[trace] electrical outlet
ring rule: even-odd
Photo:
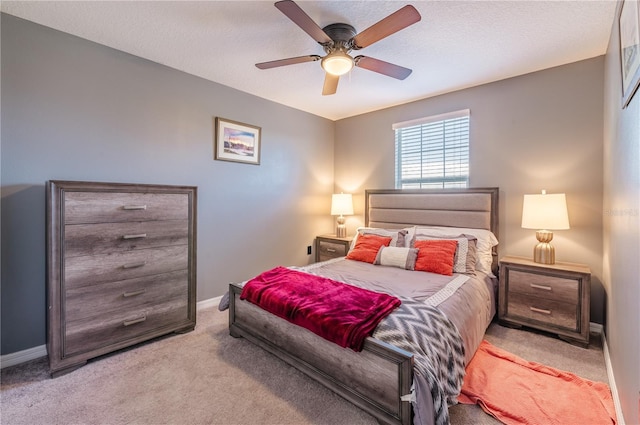
[[[307,255],[311,255],[312,251],[312,247],[311,246],[307,246]]]

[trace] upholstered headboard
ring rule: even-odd
[[[394,189],[386,190],[365,190],[365,224],[370,227],[391,228],[399,228],[413,225],[462,227],[488,229],[498,236],[498,188],[477,188],[479,189],[419,190]]]
[[[385,228],[401,228],[415,225],[430,226],[442,226],[475,228],[491,230],[498,238],[498,188],[472,188],[468,189],[417,189],[413,190],[399,189],[365,190],[365,225],[370,227]],[[498,251],[494,249],[494,258]]]

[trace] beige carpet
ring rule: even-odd
[[[49,379],[45,358],[2,370],[0,390],[0,421],[3,425],[26,424],[300,424],[378,424],[375,419],[269,354],[243,339],[234,339],[227,334],[227,312],[221,313],[214,307],[198,310],[196,331],[186,334],[167,337],[91,361],[84,367],[56,379]],[[492,323],[486,338],[489,342],[524,358],[575,373],[587,379],[606,382],[606,372],[599,340],[588,349],[582,349],[545,335],[510,329]],[[450,409],[452,424],[498,424],[496,420],[485,414],[476,406],[457,405]]]

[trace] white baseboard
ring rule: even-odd
[[[34,347],[21,351],[0,356],[0,368],[2,369],[47,356],[47,352],[46,345],[42,345],[40,346]],[[217,306],[222,298],[221,296],[197,302],[196,306],[197,310]]]
[[[200,301],[197,304],[197,310],[199,310],[210,307],[217,307],[219,304],[222,298],[222,296],[218,296],[218,297],[211,298],[206,300]]]
[[[606,336],[601,325],[600,325],[603,348],[604,357],[607,374],[609,382],[609,386],[611,390],[617,419],[616,423],[619,425],[625,425],[625,422],[618,393],[613,370],[611,363]]]
[[[46,345],[43,345],[31,348],[17,352],[4,355],[0,356],[0,364],[2,369],[36,359],[47,356]]]

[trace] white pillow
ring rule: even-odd
[[[379,250],[373,265],[379,265],[396,267],[408,270],[414,270],[416,259],[417,259],[418,249],[414,248],[396,247],[387,247],[383,246]]]
[[[454,234],[468,234],[477,237],[477,255],[476,270],[480,271],[492,277],[495,277],[492,272],[492,265],[493,261],[492,250],[494,246],[498,245],[498,240],[492,232],[484,229],[466,228],[437,226],[418,226],[415,230],[416,237],[421,234],[425,235],[446,236]]]

